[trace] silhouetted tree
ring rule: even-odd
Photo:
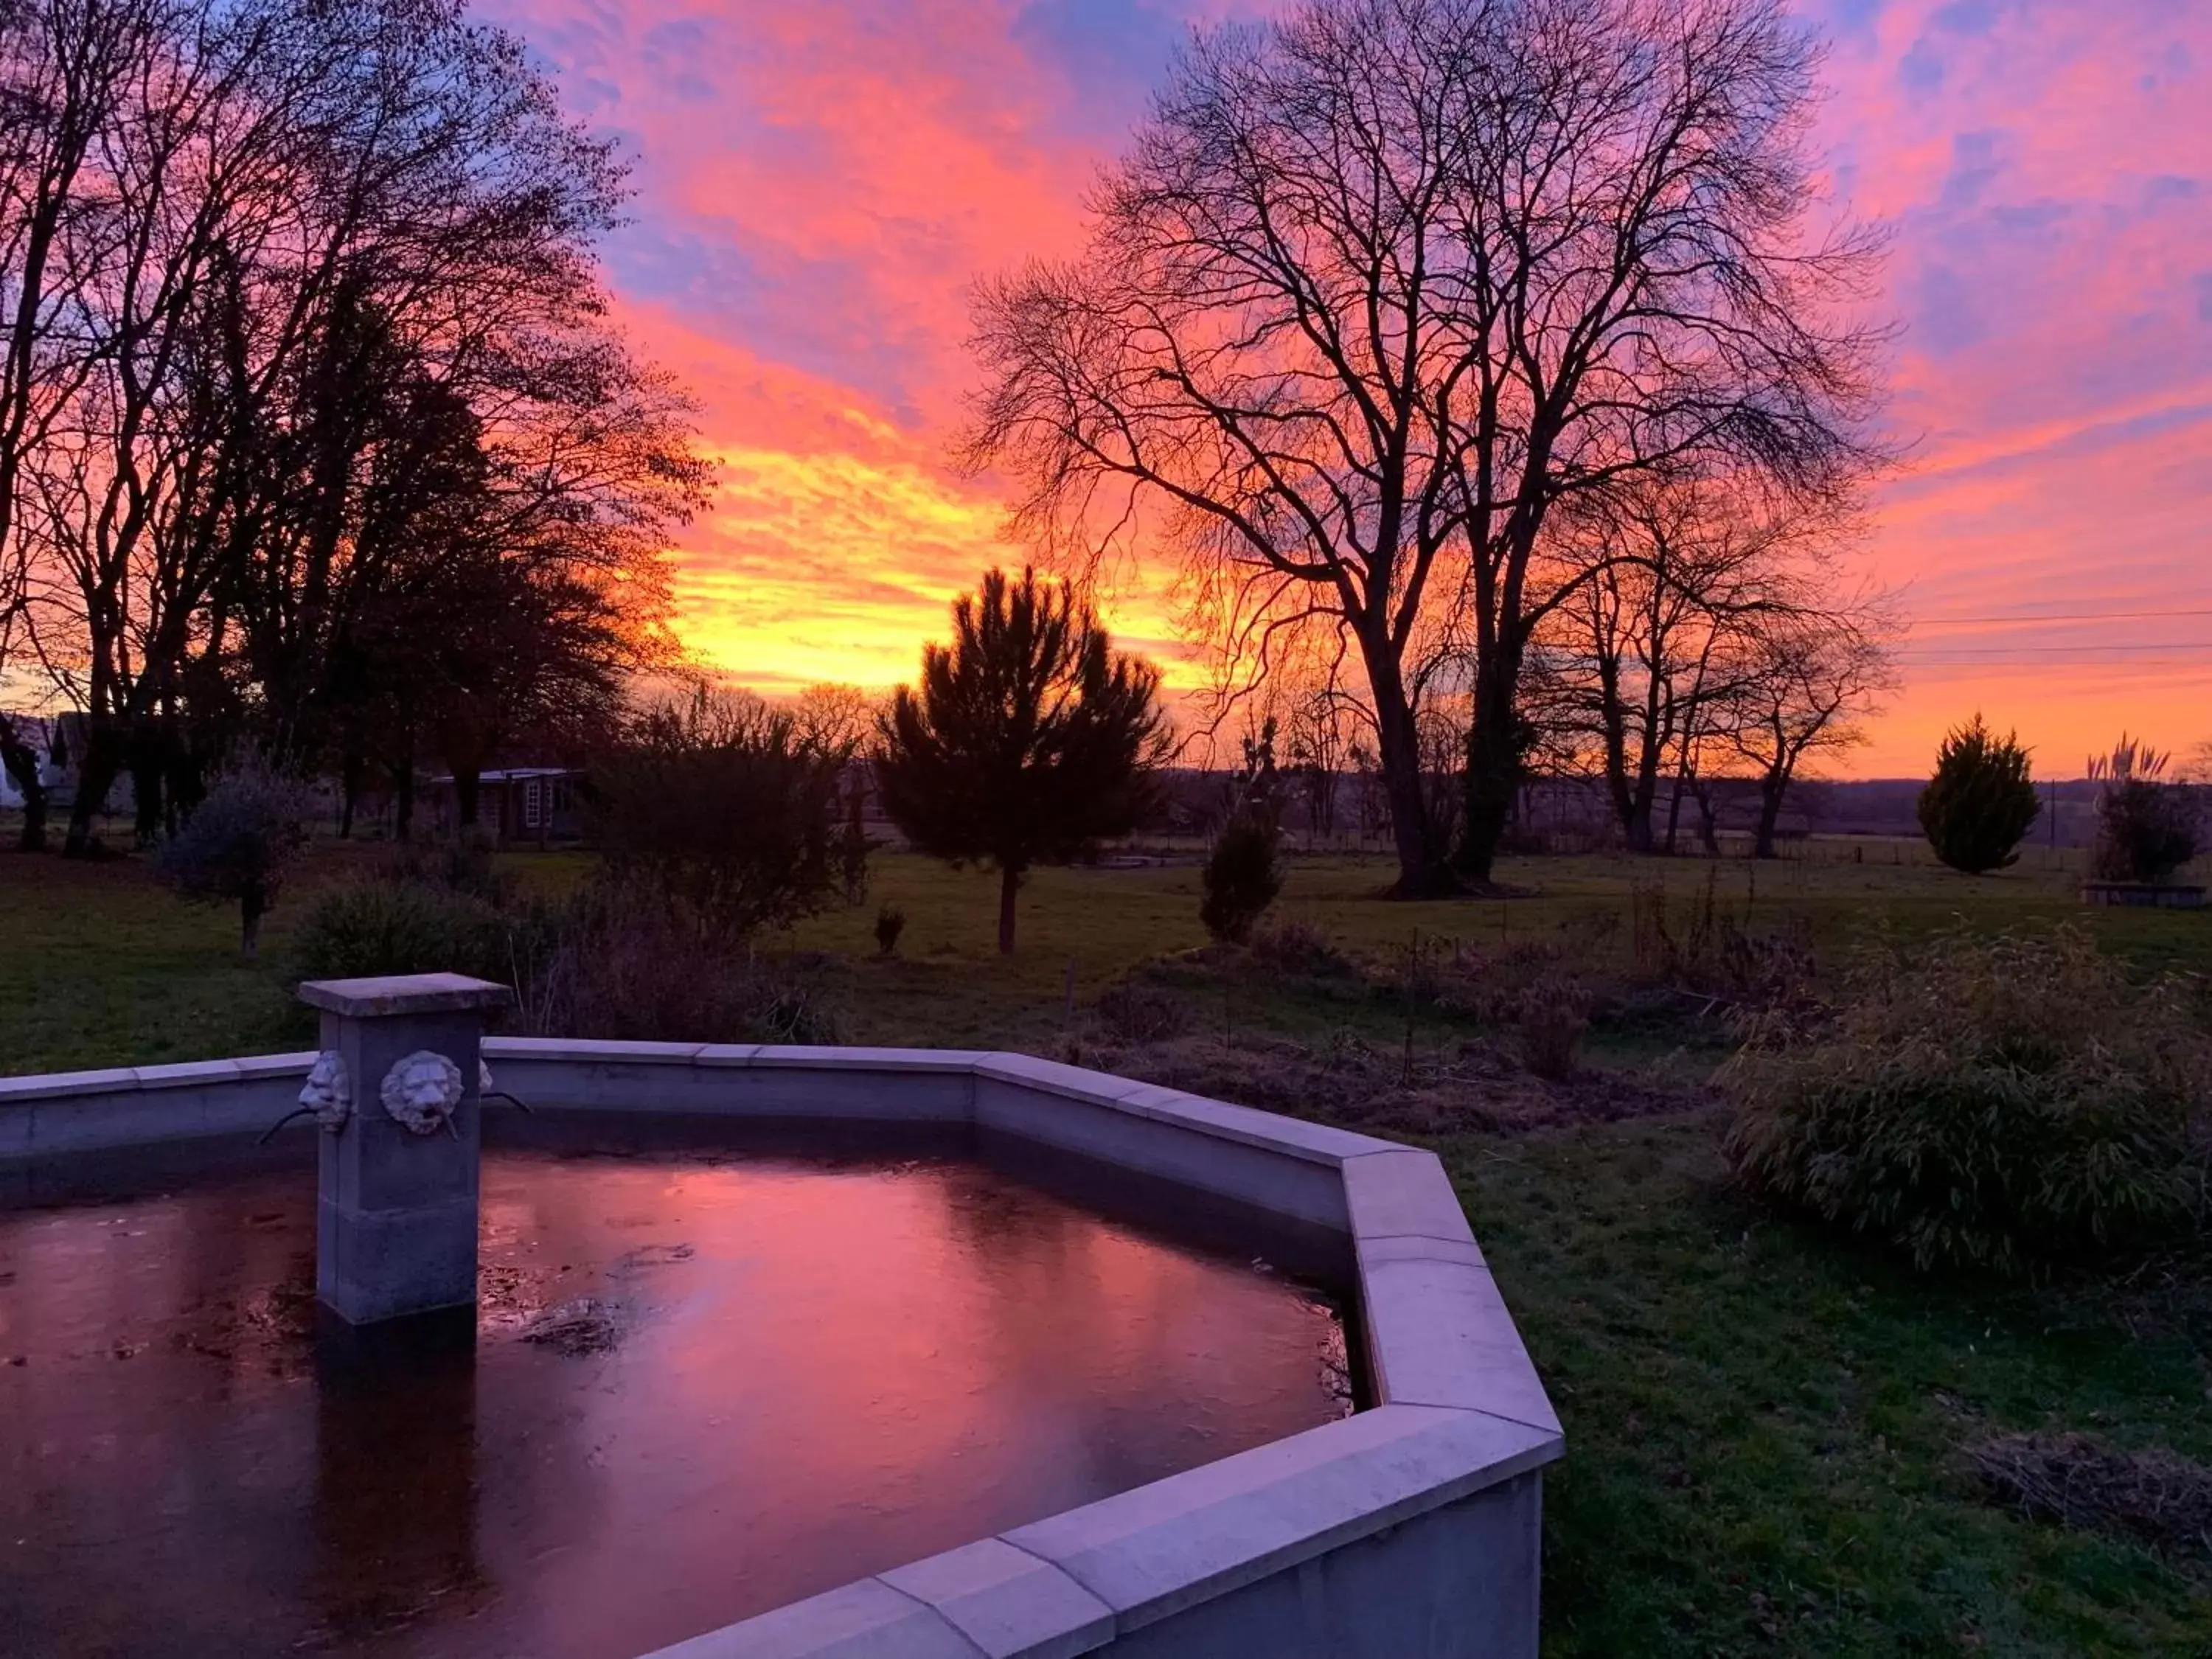
[[[1865,740],[1861,719],[1896,681],[1884,635],[1892,624],[1876,606],[1828,611],[1782,608],[1756,615],[1749,646],[1725,704],[1730,714],[1726,733],[1737,753],[1752,764],[1759,796],[1753,848],[1754,858],[1774,859],[1780,811],[1808,757],[1845,750]]]
[[[1230,811],[1201,873],[1200,921],[1213,939],[1245,943],[1257,921],[1278,895],[1283,882],[1279,860],[1285,787],[1273,755],[1278,721],[1271,714],[1242,740],[1243,762],[1233,782]]]
[[[1217,939],[1240,944],[1248,940],[1255,924],[1279,892],[1282,880],[1278,858],[1279,834],[1273,825],[1251,812],[1239,811],[1230,817],[1215,842],[1201,874],[1200,921],[1209,934]]]
[[[1548,516],[1650,471],[1726,462],[1797,498],[1819,498],[1866,470],[1880,336],[1850,315],[1879,249],[1872,234],[1813,222],[1824,173],[1805,137],[1818,96],[1819,42],[1778,0],[1304,0],[1260,24],[1230,23],[1200,34],[1182,55],[1127,154],[1099,185],[1093,242],[1075,262],[1036,262],[981,290],[975,336],[988,379],[969,457],[1023,479],[1022,526],[1082,556],[1148,538],[1186,556],[1194,625],[1218,647],[1229,681],[1273,672],[1298,635],[1320,629],[1346,641],[1364,669],[1399,862],[1398,891],[1409,896],[1455,885],[1424,786],[1423,681],[1440,651],[1473,660],[1460,872],[1486,880],[1521,777],[1525,725],[1517,706],[1522,661],[1538,623],[1587,573],[1546,536]]]
[[[34,853],[46,850],[46,830],[48,803],[40,769],[41,759],[27,722],[19,730],[15,717],[0,712],[0,766],[15,783],[23,800],[22,820],[18,839],[18,850]]]
[[[1978,712],[1970,723],[1948,732],[1941,745],[1935,775],[1918,798],[1918,819],[1938,859],[1948,866],[1974,875],[2008,866],[2017,858],[2017,848],[2038,815],[2041,805],[2031,779],[2028,755],[2011,732],[2000,739],[1987,729]]]
[[[1065,583],[1042,582],[1026,568],[1017,581],[995,568],[984,576],[979,593],[962,596],[952,607],[955,636],[950,647],[926,647],[920,688],[901,687],[880,723],[875,780],[886,815],[920,850],[957,863],[987,862],[1000,872],[999,949],[1013,950],[1018,886],[1032,866],[1081,858],[1103,839],[1133,830],[1153,797],[1151,771],[1164,757],[1166,744],[1156,697],[1158,672],[1139,658],[1115,652],[1093,611]]]
[[[278,896],[286,872],[307,846],[313,798],[306,785],[257,763],[240,766],[218,780],[185,821],[179,833],[160,846],[156,872],[188,899],[211,903],[235,902],[240,908],[242,953],[250,959],[257,956],[262,919]]]

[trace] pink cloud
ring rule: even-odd
[[[942,629],[944,600],[1006,548],[995,497],[945,462],[972,372],[963,349],[968,286],[978,274],[1079,245],[1083,185],[1141,108],[1145,85],[1177,30],[1231,7],[1158,0],[498,0],[494,10],[547,56],[579,113],[623,135],[641,159],[636,220],[608,248],[628,326],[696,388],[726,478],[717,511],[686,539],[684,591],[700,645],[735,669],[779,683],[836,676],[872,683],[910,672],[920,640]],[[1823,0],[1806,10],[1834,40],[1819,138],[1838,195],[1895,234],[1884,307],[1905,325],[1894,356],[1894,424],[1917,441],[1912,469],[1885,491],[1865,564],[1926,620],[1908,649],[1908,682],[1854,770],[1917,770],[1943,725],[1980,706],[2055,753],[2086,752],[2124,724],[2178,744],[2212,734],[2202,688],[2212,673],[2212,627],[2167,631],[2184,664],[2130,666],[2130,622],[1977,631],[1975,638],[2021,647],[2016,661],[1940,660],[1953,616],[2212,607],[2212,10],[2154,0],[2061,5],[2021,0]],[[1168,611],[1157,579],[1115,597],[1132,635],[1165,639]]]

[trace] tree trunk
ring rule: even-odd
[[[123,757],[118,734],[110,730],[94,728],[88,731],[63,851],[65,857],[82,858],[96,855],[98,846],[94,821],[122,769]]]
[[[1510,821],[1523,763],[1522,732],[1513,702],[1518,667],[1502,649],[1492,653],[1478,666],[1474,719],[1468,736],[1462,841],[1456,862],[1462,874],[1480,884],[1490,881],[1498,850]]]
[[[362,756],[349,748],[344,755],[341,765],[340,810],[337,833],[339,839],[348,839],[351,836],[364,764]]]
[[[1376,704],[1380,772],[1400,872],[1391,896],[1406,899],[1430,896],[1450,890],[1454,884],[1435,841],[1424,781],[1418,732],[1413,711],[1407,705],[1396,663],[1385,645],[1370,648],[1364,637],[1361,641]]]
[[[453,774],[457,811],[458,828],[465,832],[477,826],[480,799],[480,771],[473,766],[456,768]]]
[[[257,888],[249,886],[240,894],[241,947],[243,957],[249,961],[257,960],[262,921],[266,908],[265,896]]]
[[[1002,866],[1001,871],[998,938],[998,949],[1002,955],[1013,952],[1016,933],[1016,902],[1022,872],[1012,866]]]
[[[1654,850],[1656,841],[1653,826],[1656,803],[1655,792],[1639,791],[1632,798],[1624,830],[1627,849],[1632,853],[1649,854]]]
[[[0,762],[23,798],[23,820],[18,841],[19,851],[36,854],[46,850],[47,793],[39,775],[40,765],[36,749],[21,740],[3,718],[0,718]]]
[[[1753,857],[1761,860],[1774,860],[1778,855],[1776,843],[1779,814],[1785,799],[1789,780],[1788,775],[1771,771],[1762,777],[1760,806],[1754,839]]]
[[[157,727],[142,726],[132,734],[129,765],[133,793],[134,831],[136,844],[142,848],[151,847],[159,840],[164,823],[164,782],[167,759],[163,735]]]

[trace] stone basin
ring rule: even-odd
[[[663,1659],[1014,1659],[1101,1652],[1140,1658],[1248,1654],[1277,1659],[1440,1659],[1537,1652],[1541,1469],[1564,1449],[1559,1425],[1440,1163],[1427,1151],[1021,1054],[951,1050],[594,1042],[488,1037],[481,1050],[501,1091],[526,1103],[535,1121],[635,1124],[641,1133],[705,1121],[835,1125],[849,1141],[930,1132],[1086,1166],[1100,1182],[1185,1194],[1220,1227],[1294,1232],[1337,1252],[1345,1267],[1358,1412],[869,1576],[659,1650]],[[0,1200],[17,1204],[55,1195],[119,1155],[187,1174],[292,1109],[316,1055],[301,1054],[0,1080]],[[307,1122],[283,1131],[279,1145],[319,1133]]]

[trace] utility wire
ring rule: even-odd
[[[2005,615],[1956,617],[1942,616],[1914,618],[1914,625],[1959,625],[2033,624],[2112,620],[2152,620],[2170,617],[2212,617],[2212,607],[2143,611],[2100,611],[2018,613]]]
[[[2087,642],[2074,646],[2039,646],[1980,647],[1943,645],[1927,647],[1961,655],[2008,655],[2034,653],[2068,653],[2080,652],[2138,653],[2142,652],[2212,650],[2212,641],[2174,641],[2142,643],[2112,642]],[[1914,648],[1909,645],[1898,647],[1901,653],[1909,653]]]

